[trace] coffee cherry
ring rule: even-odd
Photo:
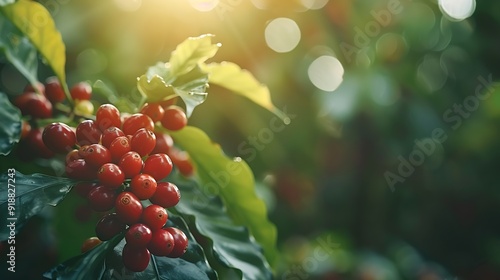
[[[66,153],[72,150],[76,142],[76,136],[72,129],[67,125],[60,122],[50,124],[44,129],[42,137],[45,144],[49,149],[56,153]]]
[[[65,101],[66,96],[62,87],[57,77],[53,76],[48,78],[47,78],[45,82],[45,95],[50,102],[54,104],[54,103],[58,103],[63,101],[64,99]]]
[[[154,148],[156,144],[156,137],[154,133],[150,130],[149,130],[142,128],[138,130],[137,130],[135,134],[132,136],[130,143],[131,141],[131,148],[142,156],[145,156],[149,154]]]
[[[148,226],[151,230],[155,230],[160,229],[166,224],[168,218],[168,214],[166,210],[162,207],[158,205],[153,204],[151,205],[150,205],[144,209],[142,214],[141,221]]]
[[[82,180],[91,180],[95,179],[97,174],[97,170],[83,159],[77,159],[66,164],[65,171],[67,176],[70,178]]]
[[[26,115],[41,119],[48,118],[52,116],[52,111],[53,107],[49,100],[43,95],[32,92],[28,92],[19,96],[15,99],[13,103],[21,110],[22,115]]]
[[[143,167],[143,162],[141,157],[137,152],[131,151],[123,155],[119,162],[118,161],[118,166],[121,168],[125,175],[125,178],[129,179],[132,178],[140,173]]]
[[[99,212],[103,212],[111,210],[114,206],[115,201],[117,196],[114,190],[112,190],[104,186],[100,185],[90,190],[87,196],[90,205],[93,210]]]
[[[181,195],[179,189],[175,184],[168,182],[158,182],[156,190],[152,197],[149,200],[153,203],[165,208],[173,207],[173,206],[177,205],[180,200]]]
[[[121,232],[125,230],[126,224],[119,219],[117,213],[108,213],[101,218],[97,224],[95,229],[96,235],[100,240],[105,241],[109,240]]]
[[[113,105],[111,104],[103,104],[97,109],[96,114],[96,121],[98,128],[102,131],[104,131],[110,127],[117,127],[117,128],[121,127],[121,123],[120,114],[119,110]]]
[[[51,158],[55,155],[53,151],[48,148],[45,144],[43,140],[43,134],[42,129],[38,128],[39,129],[34,129],[29,132],[24,142],[27,144],[27,149],[30,154],[33,155],[43,158],[47,158],[45,159]]]
[[[122,130],[116,127],[112,126],[113,127],[110,127],[105,130],[104,131],[101,136],[101,144],[109,149],[111,144],[116,138],[121,136],[125,136],[125,135]]]
[[[141,108],[140,113],[147,115],[152,119],[152,121],[156,123],[162,119],[164,114],[164,110],[162,106],[158,103],[147,103]]]
[[[152,237],[147,247],[149,251],[153,254],[157,256],[166,256],[171,253],[175,246],[174,239],[170,232],[164,229],[156,229],[158,230],[153,230]]]
[[[115,164],[111,163],[104,163],[99,169],[97,173],[97,177],[98,177],[100,183],[110,189],[115,189],[119,188],[124,181],[125,180],[125,176],[121,169]]]
[[[118,216],[122,221],[129,225],[136,223],[140,220],[142,213],[143,209],[142,205],[137,197],[133,193],[125,191],[119,194],[115,202],[115,209]]]
[[[174,131],[179,130],[183,128],[187,125],[188,120],[186,115],[184,111],[181,107],[175,105],[171,105],[173,106],[170,106],[165,109],[163,117],[161,121],[162,126],[167,129],[170,130]]]
[[[144,162],[144,166],[142,172],[151,175],[157,181],[161,180],[168,176],[171,172],[173,167],[171,160],[166,154],[155,154],[149,156]]]
[[[73,99],[80,100],[90,100],[92,93],[92,89],[91,85],[86,82],[80,82],[76,84],[70,89],[70,94]]]
[[[155,147],[151,153],[149,154],[156,154],[161,153],[168,154],[171,149],[174,145],[174,142],[172,138],[169,134],[157,133],[155,131],[156,143]]]
[[[130,244],[126,244],[123,248],[122,255],[122,260],[125,267],[126,268],[134,272],[139,272],[144,271],[148,267],[151,255],[147,248],[141,247],[140,248],[131,246]]]
[[[96,168],[98,168],[102,166],[106,163],[110,163],[112,159],[111,153],[108,149],[103,146],[99,144],[92,144],[90,145],[89,145],[86,151],[84,159],[85,159],[88,164],[90,164]]]
[[[84,253],[88,252],[89,251],[97,246],[103,242],[98,238],[96,237],[92,237],[87,239],[83,242],[83,243],[81,247],[81,252]]]
[[[110,150],[113,162],[118,162],[124,154],[125,154],[130,151],[132,147],[131,147],[129,138],[125,136],[119,136],[110,144],[109,149]]]
[[[127,243],[134,247],[146,247],[150,241],[152,237],[152,231],[147,225],[140,223],[131,226],[130,227],[125,235],[125,239]]]
[[[144,174],[139,174],[134,176],[131,181],[130,184],[130,190],[141,200],[150,199],[148,198],[152,197],[155,192],[157,187],[157,183],[156,181],[151,175],[142,173]]]
[[[30,84],[30,83],[25,86],[24,91],[25,92],[34,92],[42,94],[46,95],[45,94],[45,88],[44,84],[38,81],[36,81],[35,86],[34,88],[32,84]],[[36,87],[36,91],[35,89]]]
[[[25,120],[23,120],[22,123],[20,139],[25,139],[29,133],[32,129],[31,125]]]
[[[168,227],[164,229],[171,234],[174,240],[174,247],[172,251],[168,254],[167,253],[167,257],[171,257],[174,258],[182,256],[186,251],[188,246],[188,241],[187,237],[183,231],[177,228],[172,227]]]
[[[136,113],[128,117],[123,123],[122,129],[125,134],[128,135],[134,135],[136,131],[142,128],[149,129],[147,130],[153,131],[154,129],[154,123],[149,116],[140,113]]]
[[[99,143],[101,136],[101,132],[93,120],[83,120],[76,128],[76,136],[77,142],[80,146],[85,145],[87,145]]]
[[[176,166],[180,173],[184,176],[188,177],[193,175],[194,173],[194,167],[193,163],[192,163],[188,153],[184,151],[172,149],[169,154],[171,158],[173,165]]]
[[[72,150],[66,154],[65,161],[66,165],[67,164],[72,161],[83,158],[79,155],[79,150],[75,149]]]

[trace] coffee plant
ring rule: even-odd
[[[76,221],[86,222],[97,216],[97,223],[83,223],[95,233],[76,246],[82,250],[41,275],[51,279],[271,279],[277,258],[276,243],[277,234],[275,226],[268,220],[265,204],[255,193],[253,175],[248,165],[239,158],[229,158],[202,130],[189,125],[189,118],[195,108],[207,99],[209,84],[217,85],[250,100],[274,113],[286,123],[288,117],[273,106],[268,90],[248,72],[231,62],[208,62],[222,46],[213,42],[215,37],[209,34],[188,38],[173,50],[168,62],[159,62],[142,73],[137,73],[137,87],[130,96],[117,94],[102,81],[79,81],[73,84],[67,83],[64,41],[46,8],[37,2],[25,0],[0,0],[0,52],[5,61],[19,71],[29,82],[22,93],[12,94],[0,93],[0,148],[2,173],[0,177],[0,221],[8,223],[0,229],[1,253],[11,257],[2,273],[8,279],[29,265],[23,264],[21,232],[28,231],[32,220],[47,215],[47,208],[56,213],[65,200],[78,201],[70,217]],[[63,226],[68,234],[60,237],[61,246],[75,243],[70,233],[75,222],[71,220]],[[39,82],[37,71],[40,61],[53,71],[53,76]],[[26,174],[27,166],[39,172]]]

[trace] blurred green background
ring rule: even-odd
[[[41,0],[55,18],[67,48],[67,72],[70,85],[81,80],[103,80],[127,99],[135,86],[136,78],[157,61],[167,61],[172,50],[187,37],[210,33],[223,45],[213,61],[232,61],[247,69],[270,88],[275,105],[290,115],[291,123],[285,127],[271,114],[245,99],[231,95],[220,88],[211,87],[205,104],[197,108],[189,122],[203,129],[231,155],[244,158],[254,170],[260,193],[268,203],[271,219],[278,227],[280,249],[283,255],[278,271],[278,279],[500,279],[500,195],[498,173],[500,154],[500,87],[495,83],[500,75],[500,1],[448,0],[282,0],[147,0]],[[10,67],[2,63],[0,71],[1,87],[9,93],[21,92],[26,81]],[[47,68],[39,70],[41,80],[52,74]]]

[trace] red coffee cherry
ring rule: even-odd
[[[151,175],[142,173],[142,174],[135,175],[132,179],[130,183],[130,190],[141,200],[150,199],[148,198],[152,197],[155,192],[157,187],[157,183],[156,181]]]
[[[101,136],[101,132],[94,121],[92,120],[83,120],[76,128],[76,137],[78,145],[82,146],[83,145],[87,145],[99,143]]]
[[[53,151],[48,148],[45,144],[43,140],[43,129],[39,128],[38,129],[34,129],[29,132],[25,139],[24,143],[28,144],[26,145],[28,152],[32,155],[34,155],[43,158],[47,158],[45,159],[51,158],[55,155]]]
[[[131,148],[142,156],[145,156],[149,154],[154,148],[156,144],[156,137],[154,133],[150,130],[143,128],[141,128],[135,132],[131,139]]]
[[[140,223],[131,226],[130,227],[125,235],[125,239],[127,243],[134,247],[146,247],[150,241],[152,237],[152,231],[147,225]]]
[[[144,162],[143,172],[152,176],[156,181],[160,181],[166,177],[171,173],[173,167],[171,159],[165,154],[155,154],[149,156]]]
[[[83,158],[79,155],[79,150],[75,149],[74,149],[67,153],[67,154],[65,158],[65,163],[67,164],[72,161]]]
[[[111,152],[106,148],[102,145],[98,144],[92,144],[87,147],[84,159],[85,159],[87,163],[95,167],[96,169],[102,166],[106,163],[110,163],[112,159]]]
[[[25,86],[24,90],[25,94],[27,92],[34,92],[40,93],[45,95],[45,88],[44,84],[38,81],[36,81],[35,86],[34,88],[33,85],[29,83]],[[36,88],[37,90],[34,89]],[[37,91],[38,89],[38,92]]]
[[[97,109],[96,114],[96,123],[99,129],[104,132],[104,131],[110,127],[117,127],[117,128],[121,127],[121,122],[120,113],[119,111],[114,105],[110,104],[103,104]]]
[[[132,147],[131,146],[129,138],[125,136],[119,136],[111,143],[109,149],[111,153],[112,159],[114,162],[118,162],[124,154],[125,154],[130,151]]]
[[[156,190],[152,197],[149,200],[153,203],[161,206],[165,208],[173,207],[173,206],[177,205],[180,200],[181,195],[179,189],[175,184],[168,182],[158,182]]]
[[[155,131],[156,143],[155,147],[153,150],[150,154],[156,154],[161,153],[168,154],[174,145],[174,142],[172,138],[169,134],[157,133]]]
[[[177,228],[172,227],[168,227],[164,229],[171,234],[174,240],[174,247],[172,251],[166,256],[171,257],[175,258],[181,256],[186,252],[188,245],[188,241],[187,237],[183,231]]]
[[[95,229],[96,235],[100,240],[105,241],[109,240],[126,229],[126,224],[119,219],[117,213],[108,213],[101,218],[97,224]]]
[[[142,205],[137,197],[133,193],[125,191],[119,194],[115,202],[115,209],[118,216],[122,221],[129,225],[136,223],[140,220],[142,213],[143,209]]]
[[[126,268],[134,272],[139,272],[143,271],[148,267],[151,256],[149,250],[143,247],[134,247],[129,244],[125,244],[123,248],[122,255],[122,260],[125,267]]]
[[[150,205],[144,209],[142,214],[141,221],[148,226],[151,230],[156,231],[154,230],[161,229],[166,223],[168,218],[168,214],[166,210],[162,207],[158,205],[154,204]]]
[[[161,121],[162,126],[167,129],[170,130],[174,131],[179,130],[183,128],[187,125],[188,120],[186,115],[184,111],[181,107],[175,105],[171,105],[173,106],[170,106],[165,109],[163,117]]]
[[[82,100],[90,100],[92,93],[92,88],[90,84],[86,82],[80,82],[76,84],[70,89],[70,94],[73,99]]]
[[[162,119],[164,114],[164,110],[162,106],[158,103],[147,103],[141,108],[140,113],[147,115],[152,119],[152,121],[156,123]]]
[[[98,177],[100,183],[110,189],[116,189],[120,187],[124,181],[125,180],[125,176],[121,169],[115,164],[111,163],[104,163],[99,169],[97,173],[97,177]]]
[[[166,256],[170,254],[175,246],[174,239],[170,232],[169,232],[164,229],[156,229],[158,230],[153,230],[152,237],[147,247],[149,251],[153,254],[157,256]]]
[[[65,171],[67,176],[70,178],[82,180],[92,180],[97,178],[97,170],[83,159],[77,159],[66,164]]]
[[[51,123],[44,129],[42,137],[45,144],[49,149],[56,153],[66,153],[72,150],[76,142],[76,136],[72,129],[67,125],[58,121],[57,123]]]
[[[41,119],[48,118],[52,116],[52,111],[53,107],[49,100],[45,96],[32,92],[28,92],[19,96],[14,100],[13,104],[17,106],[21,111],[22,115],[26,115]]]
[[[57,103],[61,102],[65,100],[66,96],[62,87],[57,77],[53,76],[48,78],[47,78],[45,82],[45,95],[50,102],[53,103]]]
[[[90,190],[87,196],[90,205],[93,210],[99,212],[103,212],[111,210],[114,206],[115,201],[117,196],[114,190],[112,190],[104,186],[100,185]]]
[[[107,148],[109,149],[111,144],[116,138],[121,136],[125,136],[125,135],[122,130],[116,127],[112,126],[113,127],[110,127],[105,130],[104,131],[101,136],[101,144]]]
[[[140,113],[136,113],[128,117],[123,123],[122,129],[125,134],[128,135],[134,135],[136,131],[142,128],[144,128],[153,131],[154,129],[154,123],[149,116]]]
[[[137,152],[131,151],[123,155],[119,162],[118,161],[118,166],[121,168],[125,175],[125,178],[129,179],[132,178],[140,173],[143,167],[143,162],[141,157]]]

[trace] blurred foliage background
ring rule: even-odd
[[[280,279],[500,279],[500,246],[498,161],[500,157],[500,89],[495,83],[500,75],[500,1],[399,0],[189,0],[105,0],[41,0],[55,18],[67,48],[67,69],[69,84],[82,80],[103,80],[123,96],[122,102],[129,102],[138,76],[158,60],[167,61],[172,50],[187,37],[210,33],[223,45],[214,60],[235,62],[247,69],[270,88],[275,105],[290,115],[291,123],[285,126],[268,112],[217,87],[210,88],[207,102],[195,110],[189,124],[203,128],[230,156],[238,156],[249,162],[259,183],[258,190],[268,203],[272,220],[278,227],[282,260],[277,272]],[[21,92],[27,82],[8,65],[1,64],[0,74],[1,88],[10,93]],[[87,234],[65,225],[63,215],[55,216],[60,219],[56,226],[76,236]],[[51,75],[50,70],[41,68],[41,80]],[[440,132],[440,142],[432,140],[435,131]]]

